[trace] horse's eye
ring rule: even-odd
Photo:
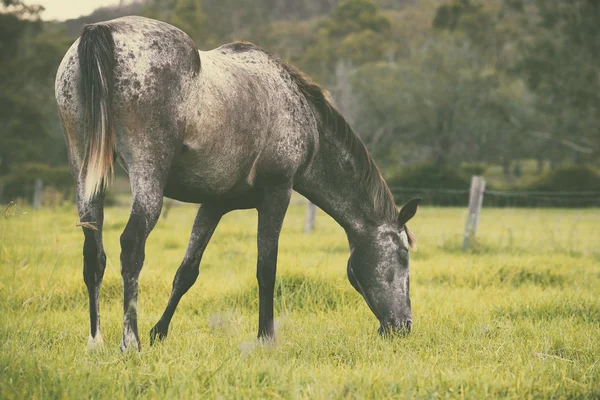
[[[400,258],[403,263],[407,263],[409,258],[409,253],[407,249],[401,248],[400,247],[399,252]]]

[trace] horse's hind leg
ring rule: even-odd
[[[78,202],[79,216],[85,238],[83,247],[84,269],[83,274],[85,283],[87,287],[89,300],[90,324],[90,336],[88,342],[88,348],[93,348],[103,344],[100,329],[99,295],[106,265],[106,257],[103,246],[102,239],[104,193],[99,193],[89,203],[85,204]]]
[[[106,265],[106,256],[104,251],[102,234],[104,215],[104,191],[97,192],[92,199],[85,200],[84,189],[84,183],[81,177],[86,175],[80,173],[84,150],[81,140],[81,135],[76,134],[83,131],[82,125],[78,122],[80,118],[61,112],[61,120],[65,133],[70,167],[74,182],[76,191],[77,205],[80,223],[84,234],[83,255],[83,277],[88,291],[90,322],[90,334],[88,342],[88,348],[92,349],[103,344],[100,326],[100,317],[99,296]]]
[[[121,270],[124,292],[124,321],[122,341],[120,347],[123,352],[132,346],[138,350],[140,349],[140,344],[137,325],[137,311],[138,281],[145,257],[145,246],[147,238],[156,224],[160,215],[163,200],[164,176],[159,171],[168,171],[168,165],[158,168],[152,165],[137,165],[128,167],[132,190],[132,202],[130,218],[120,238],[121,248]]]
[[[216,205],[208,204],[202,204],[199,209],[195,220],[187,250],[184,259],[175,276],[173,283],[172,292],[165,310],[160,319],[150,332],[150,341],[152,345],[157,338],[160,340],[167,336],[169,325],[178,304],[182,297],[190,288],[195,282],[199,274],[199,267],[203,253],[215,229],[226,210]]]

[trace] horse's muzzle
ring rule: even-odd
[[[383,336],[405,336],[409,334],[412,330],[412,319],[405,319],[400,321],[390,321],[382,322],[378,330],[378,333]]]

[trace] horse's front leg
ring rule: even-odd
[[[140,343],[137,324],[137,313],[138,281],[145,257],[145,246],[148,236],[154,227],[160,215],[163,198],[163,186],[153,178],[151,173],[138,175],[130,173],[130,177],[133,197],[130,218],[120,238],[121,248],[121,271],[124,293],[124,305],[123,334],[120,348],[124,352],[133,346],[136,350],[140,350]],[[150,168],[141,169],[149,172]]]
[[[258,339],[275,339],[274,324],[274,314],[273,307],[279,237],[284,219],[289,203],[292,191],[290,186],[271,188],[265,192],[264,198],[258,208],[258,247],[257,278],[259,289],[259,312]]]
[[[103,344],[100,326],[99,293],[105,270],[106,264],[106,257],[103,246],[102,238],[104,193],[98,193],[91,201],[86,204],[79,201],[79,216],[84,235],[83,257],[84,261],[83,277],[88,290],[90,321],[90,334],[88,342],[88,348],[92,349]]]
[[[170,322],[179,302],[183,296],[191,287],[195,282],[199,274],[199,268],[202,256],[211,237],[222,216],[227,210],[217,205],[211,204],[202,204],[199,209],[195,219],[187,250],[183,261],[176,273],[173,283],[172,292],[165,310],[160,319],[150,332],[150,341],[151,346],[157,338],[160,340],[166,338]]]

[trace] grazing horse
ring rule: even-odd
[[[88,290],[91,327],[89,345],[102,343],[99,321],[99,292],[107,261],[102,243],[103,201],[106,186],[111,177],[116,159],[129,174],[132,192],[130,217],[120,238],[122,279],[124,288],[124,316],[121,349],[140,348],[137,321],[138,278],[144,261],[146,240],[159,218],[164,196],[185,202],[200,203],[186,253],[174,279],[172,292],[163,315],[150,332],[151,341],[164,338],[179,301],[197,279],[201,257],[221,217],[233,209],[258,209],[258,249],[257,276],[259,291],[258,338],[274,338],[273,303],[279,235],[293,189],[298,191],[334,218],[347,232],[351,253],[347,267],[348,278],[380,321],[380,333],[395,331],[410,332],[412,321],[409,288],[409,248],[414,240],[404,224],[415,215],[419,199],[411,200],[398,212],[390,192],[366,148],[328,99],[326,92],[295,69],[249,43],[235,42],[207,52],[199,51],[188,35],[169,24],[140,17],[127,17],[85,26],[81,37],[70,47],[58,69],[55,91],[77,195],[77,204],[85,238],[83,248],[84,280]]]

